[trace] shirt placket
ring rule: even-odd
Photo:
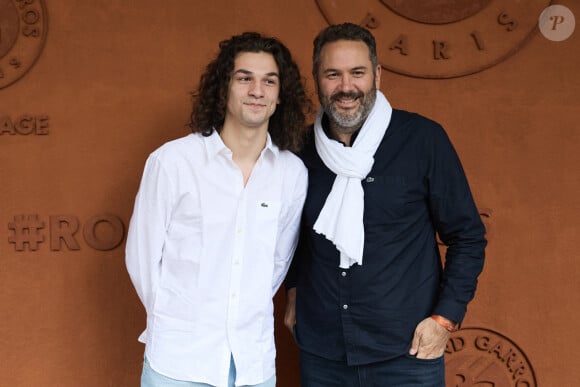
[[[343,335],[347,356],[355,351],[354,341],[352,336],[355,331],[352,320],[352,307],[350,304],[350,276],[351,274],[349,269],[345,269],[339,268],[338,271],[339,306],[343,328]]]

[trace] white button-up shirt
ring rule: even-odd
[[[296,246],[300,219],[307,188],[307,172],[302,162],[290,152],[279,150],[268,137],[266,146],[259,157],[245,187],[241,171],[232,160],[232,154],[215,131],[210,137],[192,134],[165,144],[150,155],[146,163],[129,228],[126,249],[126,264],[132,281],[147,313],[147,327],[139,339],[146,344],[146,355],[153,369],[171,378],[223,386],[227,385],[231,355],[237,368],[236,385],[252,385],[262,383],[275,374],[275,355],[273,311],[273,298],[287,271]]]

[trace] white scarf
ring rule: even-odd
[[[318,110],[314,126],[315,144],[318,153],[325,165],[337,175],[330,192],[314,226],[315,231],[334,243],[340,253],[340,268],[348,268],[355,263],[362,265],[364,238],[363,213],[364,209],[364,193],[361,182],[371,170],[374,162],[374,155],[385,134],[391,118],[392,110],[391,106],[384,95],[377,90],[376,101],[354,142],[351,147],[346,147],[337,141],[329,139],[322,127],[321,122],[324,113],[322,107]]]

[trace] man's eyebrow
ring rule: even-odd
[[[243,69],[239,69],[235,71],[234,74],[240,73],[243,74],[248,75],[252,74],[252,72],[248,70]]]
[[[369,68],[366,66],[356,66],[345,71],[353,71],[366,70]],[[327,68],[323,70],[324,73],[333,72],[338,72],[343,71],[338,69],[332,68]]]
[[[245,69],[239,69],[235,71],[234,74],[238,74],[238,73],[246,75],[250,75],[254,74],[253,72]],[[269,77],[276,76],[274,77],[279,77],[279,74],[276,72],[271,72],[264,74]]]

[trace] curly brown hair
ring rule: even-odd
[[[239,53],[248,52],[258,53],[263,52],[271,54],[276,62],[279,71],[280,85],[279,98],[281,102],[270,119],[268,129],[273,143],[283,150],[299,151],[302,146],[308,129],[306,125],[306,114],[311,113],[312,105],[305,91],[304,82],[298,67],[292,58],[290,51],[277,39],[272,37],[267,37],[255,32],[246,32],[219,43],[220,51],[215,59],[208,64],[201,78],[196,92],[191,94],[194,99],[191,119],[189,126],[194,133],[199,132],[205,136],[210,136],[215,129],[219,134],[223,127],[226,113],[229,83],[234,69],[234,61]]]

